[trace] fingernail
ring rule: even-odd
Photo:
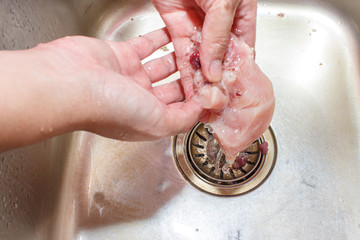
[[[221,80],[222,74],[222,64],[220,60],[215,60],[210,63],[210,67],[209,71],[210,73],[210,77],[209,81],[212,82],[219,82]]]

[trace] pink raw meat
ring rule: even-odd
[[[190,54],[194,72],[194,88],[195,94],[193,97],[207,110],[205,115],[201,121],[208,122],[212,128],[215,136],[219,143],[226,157],[227,162],[231,165],[236,158],[239,152],[245,149],[261,136],[268,127],[273,115],[275,102],[272,85],[270,81],[255,63],[253,51],[247,44],[232,34],[223,63],[223,73],[221,82],[217,83],[210,83],[205,80],[198,66],[194,66],[194,63],[198,63],[194,57],[198,55],[197,48],[199,44],[195,42],[191,51],[196,54]]]

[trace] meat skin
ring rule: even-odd
[[[273,89],[271,82],[265,75],[257,65],[254,60],[253,50],[243,41],[239,39],[234,35],[231,36],[227,51],[224,58],[222,70],[223,70],[222,78],[219,83],[211,83],[206,80],[202,74],[200,69],[194,68],[194,99],[199,102],[206,112],[201,122],[209,123],[214,132],[214,136],[218,141],[226,157],[227,162],[231,165],[235,160],[239,152],[245,149],[261,136],[268,127],[271,121],[273,115],[275,104]],[[194,53],[198,50],[194,48]]]

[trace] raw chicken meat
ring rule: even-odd
[[[224,59],[222,80],[218,83],[210,83],[202,76],[198,50],[199,43],[195,39],[190,55],[189,61],[193,67],[194,75],[194,99],[198,101],[207,112],[201,121],[209,123],[226,157],[227,162],[230,166],[235,160],[239,152],[245,149],[261,136],[268,127],[273,115],[275,102],[272,85],[270,81],[255,63],[253,50],[246,43],[239,39],[235,35],[231,35],[230,41]],[[198,36],[194,38],[198,40]]]

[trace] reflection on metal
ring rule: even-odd
[[[327,239],[358,239],[360,235],[360,190],[360,50],[360,0],[281,0],[267,1],[259,0],[257,12],[256,61],[273,83],[276,99],[276,110],[272,123],[279,144],[276,166],[268,181],[257,190],[240,197],[223,198],[197,191],[179,174],[173,162],[168,161],[169,149],[158,143],[129,143],[122,148],[113,141],[94,136],[90,142],[83,133],[63,136],[27,147],[12,150],[0,155],[0,239],[59,239],[63,240],[124,239],[261,239]],[[67,35],[85,35],[115,41],[127,40],[165,26],[150,0],[115,1],[111,0],[0,0],[1,49],[23,49]],[[254,183],[265,171],[270,152],[259,173],[241,185],[239,189]],[[158,58],[173,51],[173,47],[169,45],[148,57],[146,61]],[[190,172],[195,180],[207,187],[215,185],[199,178],[195,172]],[[97,223],[96,227],[83,227],[84,216]],[[179,79],[180,75],[176,73],[168,78],[166,82]],[[108,221],[120,218],[127,220],[122,222]],[[183,148],[179,148],[180,153],[184,155]],[[146,216],[139,220],[139,215]]]
[[[211,132],[207,130],[204,124],[198,122],[188,134],[179,134],[173,138],[173,153],[176,164],[181,173],[187,181],[200,190],[214,195],[225,196],[232,196],[246,193],[260,186],[267,178],[270,174],[275,164],[276,160],[277,148],[275,136],[270,126],[262,136],[244,151],[239,154],[245,156],[247,161],[243,166],[237,169],[231,168],[224,168],[225,161],[224,156],[214,143],[215,139]],[[266,141],[269,145],[269,150],[267,154],[262,154],[259,150],[259,145]]]

